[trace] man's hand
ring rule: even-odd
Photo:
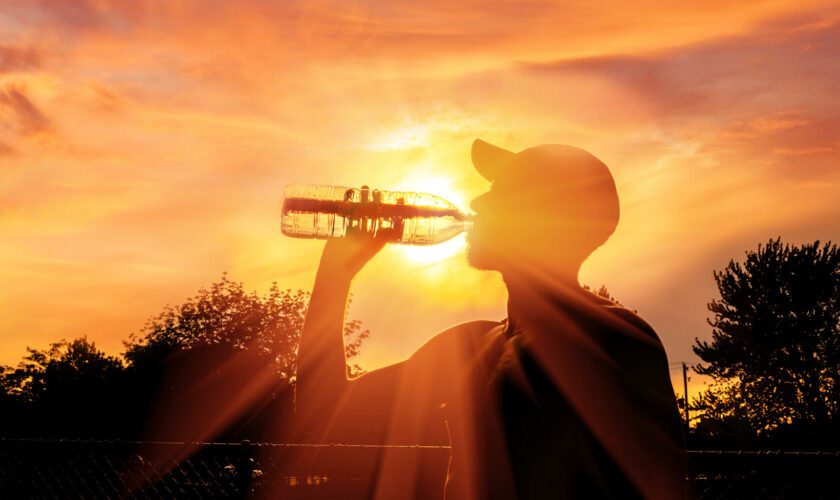
[[[324,248],[319,268],[330,273],[337,273],[352,278],[383,248],[388,241],[393,241],[393,237],[388,234],[379,234],[375,238],[365,233],[354,233],[342,238],[328,239]]]

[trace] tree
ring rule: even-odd
[[[43,350],[28,348],[28,355],[15,367],[0,367],[0,434],[49,435],[81,437],[155,438],[179,440],[234,439],[281,439],[275,432],[287,423],[292,409],[296,350],[309,299],[307,291],[280,290],[275,282],[266,295],[245,291],[242,283],[233,282],[224,273],[221,279],[178,306],[169,306],[149,320],[138,334],[129,336],[122,359],[104,354],[84,337],[70,342],[62,340]],[[348,360],[355,357],[368,334],[357,319],[345,322]],[[355,364],[351,371],[360,374],[361,368]]]
[[[584,284],[583,289],[610,301],[616,305],[624,308],[624,305],[620,302],[608,291],[606,285],[602,284],[597,290],[589,286]],[[638,314],[638,311],[634,309],[633,312]]]
[[[223,345],[235,350],[251,350],[258,356],[268,358],[275,365],[280,379],[294,382],[296,351],[309,299],[309,292],[282,290],[273,282],[267,296],[261,297],[254,291],[247,293],[242,283],[231,281],[224,272],[222,278],[207,289],[201,288],[196,296],[177,306],[166,306],[162,312],[148,320],[139,335],[132,334],[124,344],[126,349],[124,356],[131,367],[142,363],[145,357],[156,356],[174,349],[188,350],[206,346]],[[345,326],[347,356],[349,360],[358,355],[362,343],[370,333],[362,329],[360,320],[348,320]],[[361,367],[353,365],[353,371],[361,374]]]
[[[618,305],[622,305],[616,298],[611,295],[606,286],[602,284],[601,287],[596,290],[588,285],[584,284],[583,289],[608,300]]]
[[[3,370],[0,385],[6,397],[9,413],[5,415],[3,426],[7,433],[73,436],[102,436],[112,434],[115,425],[119,426],[118,416],[119,406],[114,404],[125,368],[120,360],[97,349],[94,343],[83,337],[69,342],[64,340],[51,344],[48,349],[42,350],[27,348],[29,354],[14,369],[7,367]]]
[[[265,296],[245,291],[242,283],[231,281],[224,273],[221,280],[199,291],[196,296],[175,307],[169,306],[148,321],[139,335],[131,336],[125,344],[129,379],[137,398],[133,404],[137,414],[146,414],[143,433],[146,438],[189,440],[222,439],[279,439],[279,422],[288,421],[292,410],[296,352],[310,294],[302,291],[280,290],[275,282]],[[361,344],[368,335],[357,319],[345,324],[348,360],[357,355]]]
[[[723,271],[713,273],[721,297],[707,305],[713,317],[707,321],[713,329],[711,342],[695,339],[694,351],[705,363],[694,368],[698,373],[712,377],[712,386],[697,400],[697,407],[705,411],[704,419],[707,424],[741,425],[754,437],[767,437],[794,430],[801,433],[818,432],[837,427],[840,396],[840,251],[829,242],[821,246],[819,241],[799,247],[787,245],[776,239],[747,254],[744,263],[731,261]]]
[[[4,394],[17,398],[21,402],[31,403],[41,398],[46,389],[45,385],[46,381],[45,373],[47,367],[50,363],[58,361],[61,357],[62,348],[67,346],[66,339],[51,344],[49,348],[44,350],[38,350],[27,346],[27,354],[16,368],[8,367],[3,367],[1,383]]]

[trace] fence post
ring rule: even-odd
[[[237,468],[237,490],[239,494],[239,498],[245,499],[250,497],[250,487],[253,471],[253,447],[248,439],[241,441],[240,445],[239,462]]]
[[[684,399],[685,421],[685,430],[686,434],[685,438],[688,439],[688,435],[690,428],[689,400],[688,392],[687,379],[687,365],[683,360],[682,364],[682,368],[684,387]]]

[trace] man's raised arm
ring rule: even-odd
[[[344,320],[351,281],[362,267],[384,246],[385,240],[360,237],[330,240],[326,243],[314,284],[298,348],[295,404],[298,419],[306,428],[307,434],[318,439],[323,439],[337,413],[346,402],[352,382],[348,378],[344,339]]]

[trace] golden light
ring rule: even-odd
[[[427,147],[429,143],[429,127],[421,124],[414,124],[389,131],[368,145],[369,149],[380,151],[405,150],[420,147]]]
[[[436,264],[454,258],[461,258],[466,250],[466,238],[463,234],[444,242],[436,245],[428,246],[414,246],[406,245],[400,246],[400,251],[404,257],[411,261],[419,264],[428,265]],[[443,271],[442,266],[436,266],[433,268],[428,268],[430,272],[438,273]]]
[[[431,173],[429,168],[416,168],[401,181],[402,189],[432,194],[439,196],[452,203],[463,212],[468,213],[462,192],[454,187],[452,179],[443,175]],[[438,263],[463,256],[466,246],[466,240],[465,235],[461,234],[450,240],[436,245],[426,246],[419,246],[403,245],[398,248],[405,258],[413,262],[424,265],[429,265]],[[441,266],[435,266],[434,270],[429,267],[429,271],[442,272]]]

